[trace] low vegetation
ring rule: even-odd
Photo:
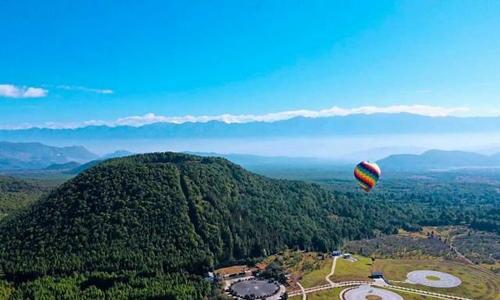
[[[324,300],[339,299],[340,292],[342,291],[342,288],[335,288],[333,289],[325,290],[307,294],[307,299],[310,300]],[[301,300],[303,296],[295,296],[288,299],[295,300]]]
[[[394,284],[403,286],[412,287],[420,289],[466,297],[474,299],[481,299],[486,300],[499,299],[500,295],[500,286],[499,281],[500,277],[476,266],[455,261],[448,261],[440,259],[376,259],[374,269],[383,273],[385,277]],[[444,272],[454,275],[461,279],[462,284],[457,287],[444,289],[427,287],[422,285],[415,285],[404,283],[407,278],[408,273],[416,270],[432,270]]]
[[[453,246],[470,260],[477,264],[486,264],[493,265],[500,261],[500,235],[494,233],[477,231],[475,230],[467,230],[466,232],[458,235],[453,239]]]
[[[312,287],[326,283],[325,276],[331,271],[332,258],[327,255],[322,253],[287,250],[270,257],[264,260],[259,266],[266,266],[266,270],[271,265],[276,264],[280,266],[285,273],[290,275],[290,279],[288,282],[292,289],[296,289],[299,287],[295,285],[295,281],[299,281],[304,288]]]
[[[371,257],[389,258],[428,257],[437,257],[454,258],[454,253],[450,250],[450,246],[446,244],[438,237],[433,236],[423,237],[415,237],[396,235],[387,235],[372,239],[366,239],[348,242],[344,247],[345,251],[358,253],[364,256]]]

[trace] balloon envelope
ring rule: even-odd
[[[358,164],[354,170],[354,175],[357,180],[359,185],[367,192],[371,190],[376,184],[381,174],[381,171],[379,167],[376,163],[365,161],[363,161]]]

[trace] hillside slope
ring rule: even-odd
[[[347,203],[345,198],[335,199],[333,195],[315,185],[298,182],[274,180],[249,173],[240,167],[220,158],[206,158],[183,154],[167,153],[156,153],[109,160],[88,170],[66,183],[18,217],[7,222],[0,227],[0,259],[3,270],[7,275],[58,273],[69,273],[75,271],[153,271],[167,272],[183,270],[191,272],[202,272],[217,264],[234,259],[259,256],[275,252],[287,246],[325,250],[345,239],[371,237],[373,226],[368,226],[359,204]],[[388,225],[380,230],[389,231],[395,229]]]

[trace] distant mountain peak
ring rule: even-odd
[[[471,152],[456,150],[444,150],[432,149],[420,154],[401,154],[391,155],[377,162],[383,170],[412,172],[417,171],[442,170],[447,170],[461,168],[483,168],[500,167],[500,156],[493,155],[489,156]]]
[[[102,156],[101,155],[101,159],[106,159],[122,157],[129,156],[134,154],[136,154],[127,150],[117,150],[111,153],[106,154]]]
[[[89,151],[84,146],[74,146],[58,147],[50,146],[37,142],[26,142],[20,143],[19,142],[5,142],[0,142],[0,169],[6,170],[25,169],[42,169],[54,164],[63,164],[71,162],[83,163],[97,158],[97,155]]]

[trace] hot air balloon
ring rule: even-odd
[[[357,180],[361,188],[368,192],[375,186],[381,174],[381,171],[378,165],[375,163],[367,161],[362,161],[355,167],[354,171],[354,175]]]

